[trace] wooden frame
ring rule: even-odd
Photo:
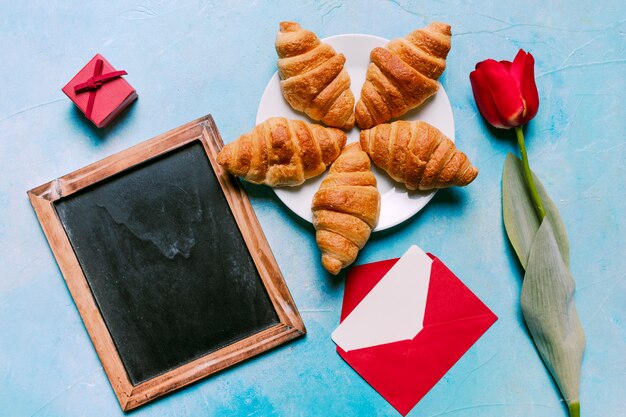
[[[208,115],[45,184],[28,191],[28,195],[79,312],[121,406],[125,412],[149,401],[304,334],[306,330],[246,194],[239,185],[216,161],[217,154],[223,145],[222,140],[212,117]],[[233,343],[227,346],[137,385],[132,385],[91,291],[81,267],[54,207],[54,202],[118,173],[194,141],[201,142],[219,182],[279,319],[279,323],[247,338]]]

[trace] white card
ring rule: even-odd
[[[408,250],[345,319],[331,335],[333,341],[346,352],[352,350],[405,340],[411,340],[422,330],[432,263],[432,259],[417,246],[411,246]]]

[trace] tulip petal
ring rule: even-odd
[[[482,116],[492,125],[499,128],[510,128],[501,119],[496,106],[491,89],[484,74],[478,69],[470,73],[470,80],[475,100],[478,108]]]
[[[512,64],[509,69],[511,75],[516,82],[519,87],[521,88],[522,79],[526,61],[527,60],[527,56],[526,52],[520,49],[517,54]]]
[[[512,65],[511,61],[501,60],[503,61],[499,61],[506,69],[506,70],[510,72],[511,66]]]
[[[480,61],[482,62],[478,62],[475,66],[475,68],[476,70],[480,68],[485,62],[486,61]]]
[[[529,53],[525,63],[520,89],[526,105],[526,110],[522,122],[525,124],[535,117],[537,113],[539,105],[539,98],[534,75],[534,57]]]
[[[522,119],[522,124],[525,124],[533,118],[537,112],[539,104],[539,99],[534,77],[534,59],[532,55],[520,49],[514,60],[510,70],[510,74],[516,81],[519,87],[524,103],[525,108]]]
[[[494,101],[500,117],[508,127],[515,127],[521,124],[524,111],[524,102],[521,95],[520,88],[505,66],[500,63],[493,60],[485,60],[479,71],[484,74],[491,88]]]

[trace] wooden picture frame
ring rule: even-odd
[[[123,411],[132,409],[161,396],[304,334],[306,330],[246,194],[239,185],[238,180],[233,178],[215,161],[223,143],[212,116],[208,115],[153,138],[95,163],[28,191],[29,198],[101,362]],[[249,337],[231,344],[167,372],[134,386],[131,382],[98,307],[83,271],[64,228],[54,207],[55,202],[107,178],[195,141],[201,142],[269,296],[279,319],[279,323]]]

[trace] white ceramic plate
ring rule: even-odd
[[[383,171],[373,165],[373,170],[378,182],[378,188],[381,194],[381,211],[378,224],[374,231],[385,230],[406,220],[418,212],[433,198],[435,191],[424,192],[407,190],[403,185],[395,182]],[[351,88],[357,101],[360,94],[360,90],[365,78],[371,50],[376,47],[382,47],[389,43],[386,39],[370,35],[356,34],[348,34],[329,37],[323,40],[345,55],[346,59],[345,67],[351,78]],[[454,141],[454,123],[452,109],[445,90],[440,84],[437,94],[418,108],[400,117],[407,121],[423,120],[433,125]],[[282,96],[279,76],[276,72],[268,83],[261,99],[257,113],[256,123],[259,124],[271,117],[283,117],[313,122],[307,116],[292,109]],[[308,222],[312,222],[311,202],[326,173],[318,177],[308,180],[302,186],[273,189],[279,199],[296,214]],[[347,133],[349,143],[359,141],[359,130],[356,126]]]

